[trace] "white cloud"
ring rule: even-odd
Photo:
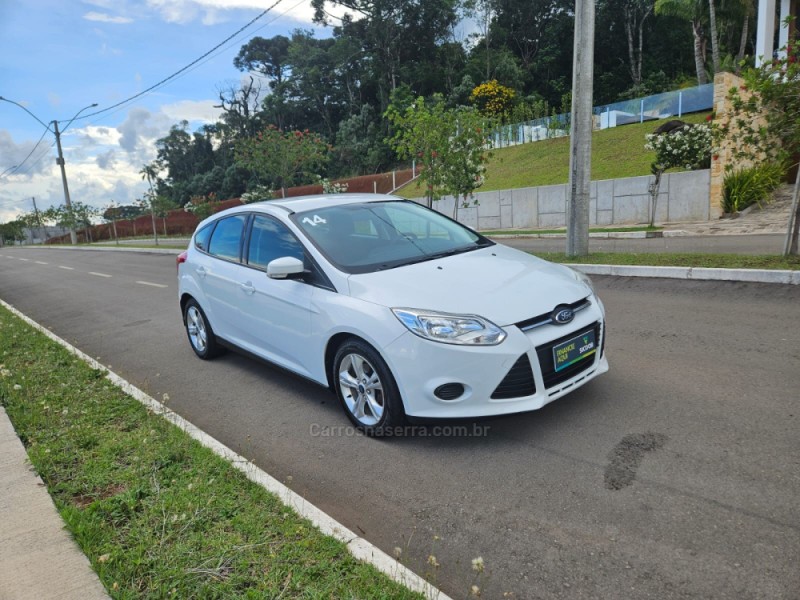
[[[173,23],[189,23],[199,18],[204,25],[212,25],[226,20],[222,11],[239,10],[265,10],[274,4],[274,0],[147,0],[148,6],[156,10],[165,21]],[[313,24],[313,10],[310,0],[303,1],[287,8],[291,0],[285,4],[280,4],[270,12],[267,18],[274,18],[285,13],[286,18],[308,25]],[[340,6],[327,5],[326,10],[330,15],[339,18],[347,12]]]
[[[26,160],[36,143],[33,139],[16,144],[8,130],[0,130],[0,156],[2,160],[0,167],[0,173],[11,167],[16,166],[20,167],[19,173],[13,176],[15,179],[23,177],[29,178],[33,175],[42,173],[47,169],[48,160],[38,158],[43,155],[49,147],[54,138],[45,135],[36,151]]]
[[[205,100],[197,101],[185,100],[171,104],[162,106],[161,111],[174,121],[186,120],[190,122],[212,123],[217,121],[222,113],[222,109],[214,106],[217,102],[213,100]]]
[[[83,18],[87,20],[92,21],[115,24],[125,24],[133,22],[131,18],[119,16],[113,16],[106,13],[91,11],[83,15]]]
[[[222,110],[214,107],[215,100],[197,101],[182,101],[162,106],[154,112],[140,106],[130,109],[124,120],[116,126],[89,125],[71,128],[62,137],[68,180],[72,199],[101,208],[113,201],[127,205],[142,195],[147,186],[138,173],[142,166],[156,159],[156,141],[169,133],[170,127],[183,120],[190,121],[190,131],[205,123],[215,122]],[[32,158],[45,154],[29,173],[3,177],[0,187],[0,222],[12,219],[20,213],[30,211],[30,197],[35,196],[40,209],[63,204],[63,191],[59,168],[55,165],[53,149],[48,151],[52,139],[46,138]],[[15,142],[8,130],[0,130],[0,171],[21,162],[34,145],[35,141]]]

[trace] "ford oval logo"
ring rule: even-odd
[[[552,321],[557,324],[561,325],[566,324],[572,321],[574,317],[574,311],[569,308],[556,308],[553,312],[551,316]]]

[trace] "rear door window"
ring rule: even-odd
[[[213,255],[221,258],[238,262],[240,258],[241,243],[242,235],[247,218],[247,215],[236,215],[219,220],[211,235],[208,252]]]

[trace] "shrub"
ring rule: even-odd
[[[762,163],[762,164],[729,172],[725,174],[723,183],[724,189],[723,210],[728,213],[735,213],[755,203],[761,204],[768,202],[770,193],[780,184],[785,169],[778,163]]]
[[[681,167],[687,169],[700,169],[709,167],[710,163],[712,144],[712,130],[710,126],[705,124],[687,125],[679,130],[661,134],[647,134],[645,148],[656,152],[656,159],[654,163],[664,170],[673,167]]]

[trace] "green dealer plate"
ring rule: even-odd
[[[553,358],[555,371],[557,372],[595,353],[597,349],[594,330],[590,330],[553,347]]]

